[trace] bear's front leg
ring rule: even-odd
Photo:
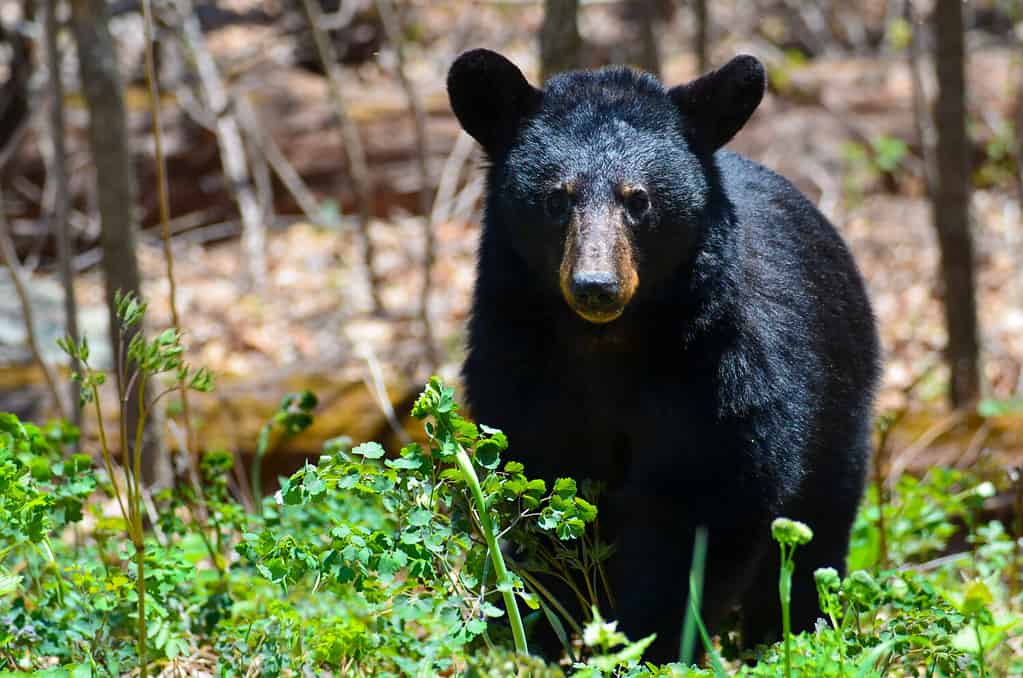
[[[712,634],[721,630],[720,625],[748,587],[766,551],[769,519],[767,515],[748,515],[729,519],[727,509],[716,515],[694,516],[690,503],[676,496],[636,492],[615,497],[610,501],[621,502],[614,512],[623,518],[616,522],[617,550],[609,565],[616,602],[612,617],[620,620],[622,629],[633,642],[656,632],[657,637],[644,656],[649,662],[664,663],[678,661],[680,636],[688,601],[690,571],[697,525],[703,524],[709,533],[701,599],[701,617]]]

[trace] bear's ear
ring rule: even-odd
[[[754,56],[742,55],[734,58],[722,67],[691,82],[670,89],[668,95],[683,114],[692,143],[711,154],[725,144],[742,128],[760,103],[766,87],[766,74],[763,66]]]
[[[452,109],[465,131],[477,140],[490,157],[498,154],[510,145],[522,120],[528,115],[539,109],[543,93],[530,85],[520,70],[504,56],[486,49],[475,49],[462,54],[451,66],[447,80],[447,88]]]

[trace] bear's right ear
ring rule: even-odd
[[[493,157],[509,147],[523,118],[539,109],[543,93],[530,85],[520,70],[504,56],[486,49],[475,49],[462,54],[451,66],[447,80],[447,88],[452,109],[465,131],[479,142],[488,155]]]

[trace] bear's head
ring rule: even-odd
[[[603,324],[617,319],[631,302],[670,278],[690,257],[699,238],[714,186],[713,154],[736,134],[750,117],[763,96],[766,81],[763,66],[753,57],[740,55],[720,69],[683,85],[666,90],[654,77],[625,67],[563,74],[551,78],[542,89],[533,88],[515,65],[496,52],[480,49],[463,53],[450,68],[447,84],[452,108],[464,129],[481,144],[491,164],[488,182],[486,229],[500,231],[500,243],[509,246],[525,264],[532,278],[553,293],[559,293],[575,313],[590,323]]]

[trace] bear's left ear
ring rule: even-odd
[[[734,58],[722,67],[691,82],[669,89],[668,95],[682,113],[687,124],[690,143],[711,154],[728,142],[738,132],[751,116],[761,101],[766,87],[766,76],[764,67],[756,58],[748,55],[742,55]]]
[[[475,49],[462,54],[451,66],[447,80],[447,88],[452,109],[465,131],[475,138],[491,157],[507,149],[512,142],[523,119],[540,108],[543,92],[530,85],[520,70],[504,56],[486,49]]]

